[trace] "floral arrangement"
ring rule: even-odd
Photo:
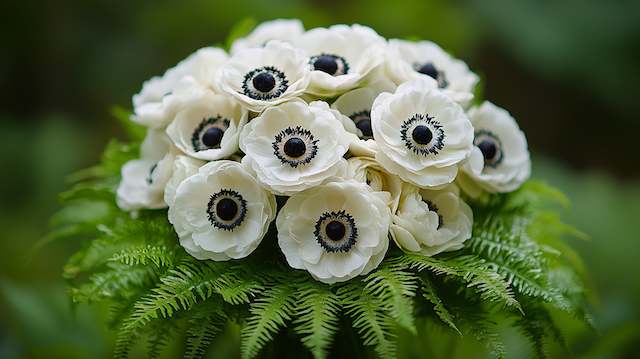
[[[92,238],[64,267],[75,301],[108,301],[113,307],[113,326],[119,329],[115,356],[125,357],[136,340],[147,338],[150,356],[156,356],[174,333],[186,332],[185,357],[203,357],[216,334],[232,323],[241,327],[241,355],[247,358],[288,349],[270,344],[278,336],[296,337],[317,358],[348,353],[342,335],[357,333],[356,347],[363,352],[372,347],[379,357],[395,357],[395,337],[419,333],[417,321],[435,320],[457,333],[477,336],[498,358],[505,355],[494,318],[507,317],[531,339],[538,354],[543,355],[546,340],[559,337],[552,315],[556,309],[587,319],[583,287],[575,270],[577,258],[559,237],[571,231],[547,205],[564,199],[557,191],[529,179],[531,164],[525,136],[507,110],[473,96],[480,79],[465,64],[429,41],[386,40],[369,27],[339,25],[305,31],[298,20],[269,21],[230,41],[229,52],[217,47],[202,48],[161,76],[150,79],[133,98],[133,113],[116,110],[132,137],[131,143],[111,142],[100,165],[75,175],[76,186],[62,197],[67,205],[55,219],[57,236]]]

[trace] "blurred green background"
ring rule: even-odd
[[[0,358],[109,358],[112,337],[103,327],[103,310],[98,307],[71,308],[61,276],[62,263],[81,243],[52,243],[34,251],[35,244],[45,236],[50,216],[57,208],[57,194],[65,188],[65,175],[94,163],[109,138],[122,135],[108,111],[113,104],[130,108],[130,100],[145,79],[162,72],[199,47],[223,42],[233,25],[248,16],[260,21],[281,17],[302,18],[307,28],[338,23],[362,23],[373,27],[384,37],[418,37],[433,40],[463,59],[484,78],[484,97],[510,110],[528,136],[534,162],[534,175],[566,191],[574,204],[563,217],[589,235],[590,241],[570,240],[583,257],[590,272],[590,282],[595,294],[595,320],[600,332],[594,333],[569,321],[562,325],[571,342],[571,355],[583,358],[640,358],[640,280],[636,279],[640,263],[640,163],[636,137],[640,130],[637,101],[640,78],[640,1],[553,0],[413,0],[401,2],[388,0],[288,0],[219,2],[202,0],[121,2],[92,0],[28,1],[2,1],[0,29],[0,159],[2,166],[0,220]],[[517,337],[511,340],[514,358],[528,356]],[[420,358],[428,354],[407,344],[402,352],[408,357]],[[460,358],[468,353],[463,348],[452,351]],[[430,353],[445,358],[447,353]]]

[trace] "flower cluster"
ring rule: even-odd
[[[515,191],[530,175],[530,160],[525,136],[509,113],[489,102],[471,107],[478,78],[466,65],[429,41],[386,40],[369,27],[340,25],[306,31],[297,20],[277,20],[262,24],[246,37],[235,40],[229,53],[219,48],[202,48],[161,76],[150,79],[133,99],[134,109],[132,120],[149,128],[138,159],[128,162],[122,169],[122,180],[117,192],[118,206],[127,211],[168,208],[168,216],[185,250],[197,259],[220,261],[249,257],[269,231],[277,231],[278,246],[290,267],[307,270],[315,279],[327,283],[345,281],[373,270],[382,262],[392,239],[402,250],[428,256],[460,249],[471,234],[474,214],[465,200],[487,193]]]

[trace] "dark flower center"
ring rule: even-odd
[[[357,123],[356,122],[356,127],[361,131],[364,137],[373,137],[371,125],[371,121],[370,119],[368,120],[362,120]]]
[[[253,85],[258,91],[266,93],[274,89],[275,85],[276,85],[276,81],[274,77],[271,73],[267,72],[262,72],[255,76],[252,81]]]
[[[327,224],[325,230],[326,234],[328,238],[334,241],[337,241],[341,240],[344,236],[346,232],[346,228],[344,224],[342,222],[334,220]]]
[[[438,80],[438,72],[433,63],[425,63],[418,68],[417,71],[423,74],[431,77],[436,80]]]
[[[217,146],[221,143],[224,134],[223,130],[217,127],[211,127],[206,130],[202,136],[202,142],[206,147],[213,148]]]
[[[495,157],[497,153],[497,147],[494,141],[492,141],[487,139],[482,141],[476,146],[479,148],[483,155],[486,161],[492,161]]]
[[[237,215],[238,211],[238,207],[235,201],[229,198],[223,198],[217,202],[216,207],[216,212],[217,216],[223,220],[228,221],[232,219]]]
[[[423,145],[429,144],[431,141],[433,137],[433,135],[431,131],[427,126],[423,125],[418,125],[413,129],[412,133],[412,137],[416,143]]]
[[[305,154],[306,150],[306,146],[304,141],[300,138],[296,137],[292,137],[286,141],[283,148],[286,155],[291,156],[289,157],[297,158]]]
[[[322,71],[331,75],[335,74],[338,68],[337,58],[332,55],[319,55],[315,60],[313,64],[315,70]]]

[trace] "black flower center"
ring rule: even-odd
[[[275,137],[272,146],[274,150],[274,154],[283,164],[287,164],[294,168],[308,164],[314,159],[318,151],[318,142],[310,131],[299,126],[294,127],[296,128],[288,127],[280,131]]]
[[[480,130],[475,133],[474,141],[474,145],[477,146],[482,153],[484,160],[485,167],[495,168],[502,162],[504,155],[502,149],[502,145],[500,140],[496,135],[489,131],[484,130]]]
[[[209,127],[204,133],[202,137],[202,143],[209,148],[213,148],[217,146],[221,143],[222,138],[224,134],[224,130],[217,127]]]
[[[312,70],[321,71],[333,76],[337,76],[346,74],[349,70],[348,64],[344,58],[340,56],[331,54],[322,54],[315,56],[311,57],[309,61],[313,68]]]
[[[223,198],[217,202],[216,207],[216,213],[218,217],[226,221],[233,219],[237,215],[238,211],[238,206],[235,201],[229,198]]]
[[[439,209],[434,203],[429,200],[425,200],[425,202],[431,212],[435,212],[438,216],[438,224],[437,229],[439,229],[442,227],[443,223],[443,218],[441,214],[439,213]]]
[[[219,148],[225,132],[228,128],[230,124],[230,120],[219,115],[212,117],[204,118],[194,131],[191,140],[194,151],[202,151],[217,148]]]
[[[349,116],[350,118],[355,124],[358,129],[363,134],[359,137],[362,139],[369,139],[373,138],[370,115],[370,110],[365,110],[360,112],[355,113]]]
[[[439,88],[445,88],[448,86],[448,82],[445,76],[444,72],[438,70],[435,65],[431,62],[427,62],[425,63],[418,63],[414,64],[414,69],[418,72],[425,75],[435,79],[438,83]]]
[[[428,126],[423,125],[419,125],[415,127],[414,128],[412,132],[412,136],[415,142],[421,145],[426,145],[430,143],[433,137],[433,135],[431,131]]]
[[[353,217],[342,209],[341,211],[324,212],[317,221],[315,225],[314,235],[317,241],[325,251],[332,253],[339,252],[348,252],[355,244],[357,240],[358,234],[357,226]]]
[[[152,185],[153,183],[153,178],[154,174],[157,169],[158,165],[158,163],[153,164],[149,170],[148,177],[147,175],[146,181],[148,185]]]
[[[400,130],[401,138],[404,143],[406,148],[418,155],[426,156],[429,155],[437,155],[444,147],[445,133],[442,125],[431,116],[420,114],[415,114],[403,123]]]
[[[253,99],[260,100],[269,100],[280,97],[288,88],[288,80],[283,72],[272,66],[264,66],[266,67],[257,68],[252,70],[245,75],[242,88],[245,95]]]
[[[265,93],[270,92],[274,88],[276,84],[276,80],[271,73],[265,71],[260,73],[253,78],[252,82],[254,86],[257,90]]]
[[[230,231],[239,226],[243,222],[247,212],[247,202],[238,192],[228,189],[223,189],[211,196],[207,208],[207,214],[209,221],[215,228]]]
[[[306,151],[306,146],[304,141],[300,138],[296,137],[293,137],[288,139],[285,143],[283,148],[285,153],[289,156],[295,158],[301,157]]]
[[[325,228],[325,232],[328,238],[329,238],[334,241],[338,241],[344,238],[344,236],[346,232],[346,228],[344,224],[342,222],[334,220],[327,224]]]

